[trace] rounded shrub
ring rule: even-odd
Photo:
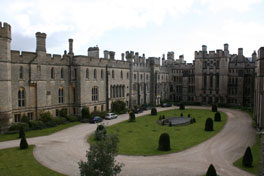
[[[44,123],[41,121],[37,120],[33,120],[29,122],[29,125],[30,129],[35,130],[44,129],[46,127]]]
[[[180,110],[184,110],[185,108],[185,107],[184,103],[180,103],[179,108]]]
[[[212,118],[207,118],[206,120],[205,127],[205,131],[213,131],[213,122]]]
[[[49,128],[57,126],[57,124],[55,120],[53,118],[53,120],[46,122],[45,125],[48,129]]]
[[[98,125],[96,130],[95,133],[95,140],[99,140],[98,141],[103,139],[106,135],[107,132],[104,125]]]
[[[221,114],[218,112],[216,112],[214,117],[214,121],[220,122],[221,120]]]
[[[132,110],[129,114],[129,122],[135,122],[135,114]]]
[[[212,106],[212,112],[217,112],[217,106],[218,105],[214,104]]]
[[[56,124],[57,125],[65,124],[66,122],[66,118],[62,117],[55,117],[51,120],[54,121]]]
[[[40,113],[40,120],[44,122],[45,123],[52,120],[52,116],[50,112],[44,112]]]
[[[206,175],[207,176],[217,176],[217,174],[215,169],[213,165],[211,164],[208,169]]]
[[[151,115],[157,115],[157,110],[154,106],[151,110]]]
[[[248,167],[252,167],[253,165],[252,166],[253,161],[253,157],[251,152],[251,148],[249,147],[247,147],[247,148],[243,157],[243,158],[242,162],[243,166]]]
[[[67,120],[71,122],[75,122],[79,121],[78,117],[76,116],[70,115],[72,116],[68,116],[67,119]]]
[[[24,114],[22,117],[21,122],[25,123],[29,123],[30,120],[29,117]]]
[[[168,133],[162,133],[160,136],[159,141],[159,145],[158,150],[163,151],[167,151],[171,150],[170,145],[170,137]]]
[[[25,137],[25,133],[24,128],[22,125],[19,130],[19,138],[21,138]]]
[[[28,144],[26,139],[25,136],[21,138],[20,145],[20,149],[27,149],[28,148]]]
[[[82,116],[82,119],[89,119],[91,116],[88,108],[87,107],[83,107],[81,112]]]

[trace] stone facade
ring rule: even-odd
[[[29,115],[32,119],[38,119],[39,114],[43,111],[49,111],[55,116],[60,109],[67,108],[69,114],[80,114],[82,107],[87,106],[91,112],[96,111],[105,111],[111,109],[111,103],[117,100],[121,100],[125,102],[130,109],[137,105],[148,104],[159,105],[161,101],[167,101],[208,104],[214,103],[249,106],[253,106],[254,98],[254,80],[255,76],[254,67],[257,56],[254,52],[251,59],[247,58],[243,56],[243,49],[239,49],[238,54],[229,55],[228,44],[224,44],[224,50],[211,51],[207,52],[207,48],[204,44],[201,51],[195,52],[195,58],[193,63],[185,63],[183,54],[178,59],[174,59],[174,52],[169,51],[165,60],[165,54],[162,58],[152,57],[146,58],[144,54],[141,57],[137,52],[129,51],[121,54],[121,60],[116,60],[114,51],[105,50],[103,59],[99,57],[99,47],[97,46],[88,48],[88,56],[75,55],[73,51],[73,39],[69,39],[69,52],[65,51],[63,55],[48,54],[46,51],[46,33],[36,32],[36,52],[26,52],[14,51],[10,49],[11,37],[11,27],[8,23],[0,24],[0,98],[0,119],[7,119],[9,124],[20,120],[23,114]],[[262,55],[260,51],[259,58],[256,62],[260,64]],[[260,79],[262,73],[257,73],[257,79]],[[255,100],[258,95],[259,88],[255,92]],[[260,86],[258,80],[255,86]]]

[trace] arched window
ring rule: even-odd
[[[116,96],[116,91],[115,90],[116,86],[113,86],[113,98],[117,97]]]
[[[64,77],[64,70],[65,69],[61,68],[61,79],[65,78]]]
[[[115,77],[115,75],[113,74],[115,74],[113,69],[112,72],[112,79],[116,78]]]
[[[54,79],[54,68],[52,66],[51,71],[51,79]]]
[[[87,67],[86,72],[86,79],[89,79],[89,69]]]
[[[19,71],[19,79],[23,79],[23,68],[24,67],[20,66]]]
[[[64,93],[63,88],[59,88],[58,93],[58,99],[59,103],[63,103],[64,101]]]
[[[18,107],[24,107],[25,105],[25,89],[24,88],[20,88],[18,92]]]
[[[98,86],[97,88],[96,86],[92,88],[92,101],[98,101],[99,94],[98,90]]]
[[[98,70],[94,69],[94,79],[97,79],[97,71]]]
[[[123,71],[121,71],[120,76],[121,74],[121,79],[123,79]]]
[[[101,73],[101,79],[105,78],[104,77],[104,72],[102,68]]]
[[[110,89],[110,96],[112,99],[113,95],[113,88],[111,84]]]

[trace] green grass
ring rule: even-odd
[[[156,155],[177,152],[184,150],[200,143],[208,139],[214,135],[222,129],[225,124],[226,120],[226,114],[221,112],[222,122],[214,122],[214,131],[210,132],[206,132],[204,129],[206,118],[210,117],[214,118],[214,113],[209,110],[186,109],[188,110],[171,110],[159,112],[157,116],[146,115],[138,118],[136,118],[136,122],[131,122],[125,121],[106,128],[108,133],[119,131],[118,132],[120,141],[119,146],[119,154],[132,155]],[[174,127],[164,126],[158,125],[157,120],[159,119],[159,115],[165,115],[165,117],[180,116],[180,113],[183,113],[184,117],[191,113],[191,117],[196,117],[196,123],[190,125]],[[165,152],[157,150],[159,137],[163,132],[167,132],[170,136],[171,147],[172,149],[171,151]],[[93,136],[89,137],[89,142],[93,142]]]
[[[33,156],[33,150],[34,146],[29,146],[29,149],[24,150],[20,150],[18,147],[14,148],[4,149],[0,150],[0,176],[23,176],[21,175],[30,176],[62,176],[62,174],[58,173],[47,168],[38,163]]]
[[[71,122],[73,123],[69,123],[61,125],[55,126],[57,127],[48,128],[40,130],[34,130],[26,132],[26,136],[27,138],[41,136],[49,135],[51,134],[67,128],[80,124],[80,122]],[[0,134],[0,142],[11,140],[13,140],[18,139],[18,135],[20,135],[17,133],[15,134]]]
[[[252,154],[253,158],[253,166],[252,168],[248,168],[243,166],[242,163],[243,156],[240,158],[235,162],[234,163],[235,166],[241,169],[251,173],[255,175],[258,175],[259,167],[259,160],[260,144],[260,138],[257,134],[256,141],[256,142],[251,149]]]

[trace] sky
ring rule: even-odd
[[[100,49],[100,57],[103,57],[103,50],[116,51],[116,59],[121,59],[121,53],[128,51],[139,52],[139,56],[145,53],[146,57],[161,57],[169,51],[174,51],[176,59],[183,54],[188,63],[194,61],[194,52],[200,50],[202,45],[207,45],[207,50],[223,49],[223,44],[228,43],[230,52],[236,54],[239,47],[244,49],[244,55],[249,58],[254,50],[258,50],[262,46],[264,46],[264,0],[163,0],[161,1],[153,0],[46,0],[1,0],[0,13],[0,21],[9,23],[12,27],[12,41],[11,46],[12,50],[28,51],[35,52],[36,48],[35,32],[45,32],[47,35],[47,52],[53,54],[63,54],[66,49],[68,52],[68,38],[74,38],[73,49],[75,55],[87,55],[87,49],[97,45]]]

